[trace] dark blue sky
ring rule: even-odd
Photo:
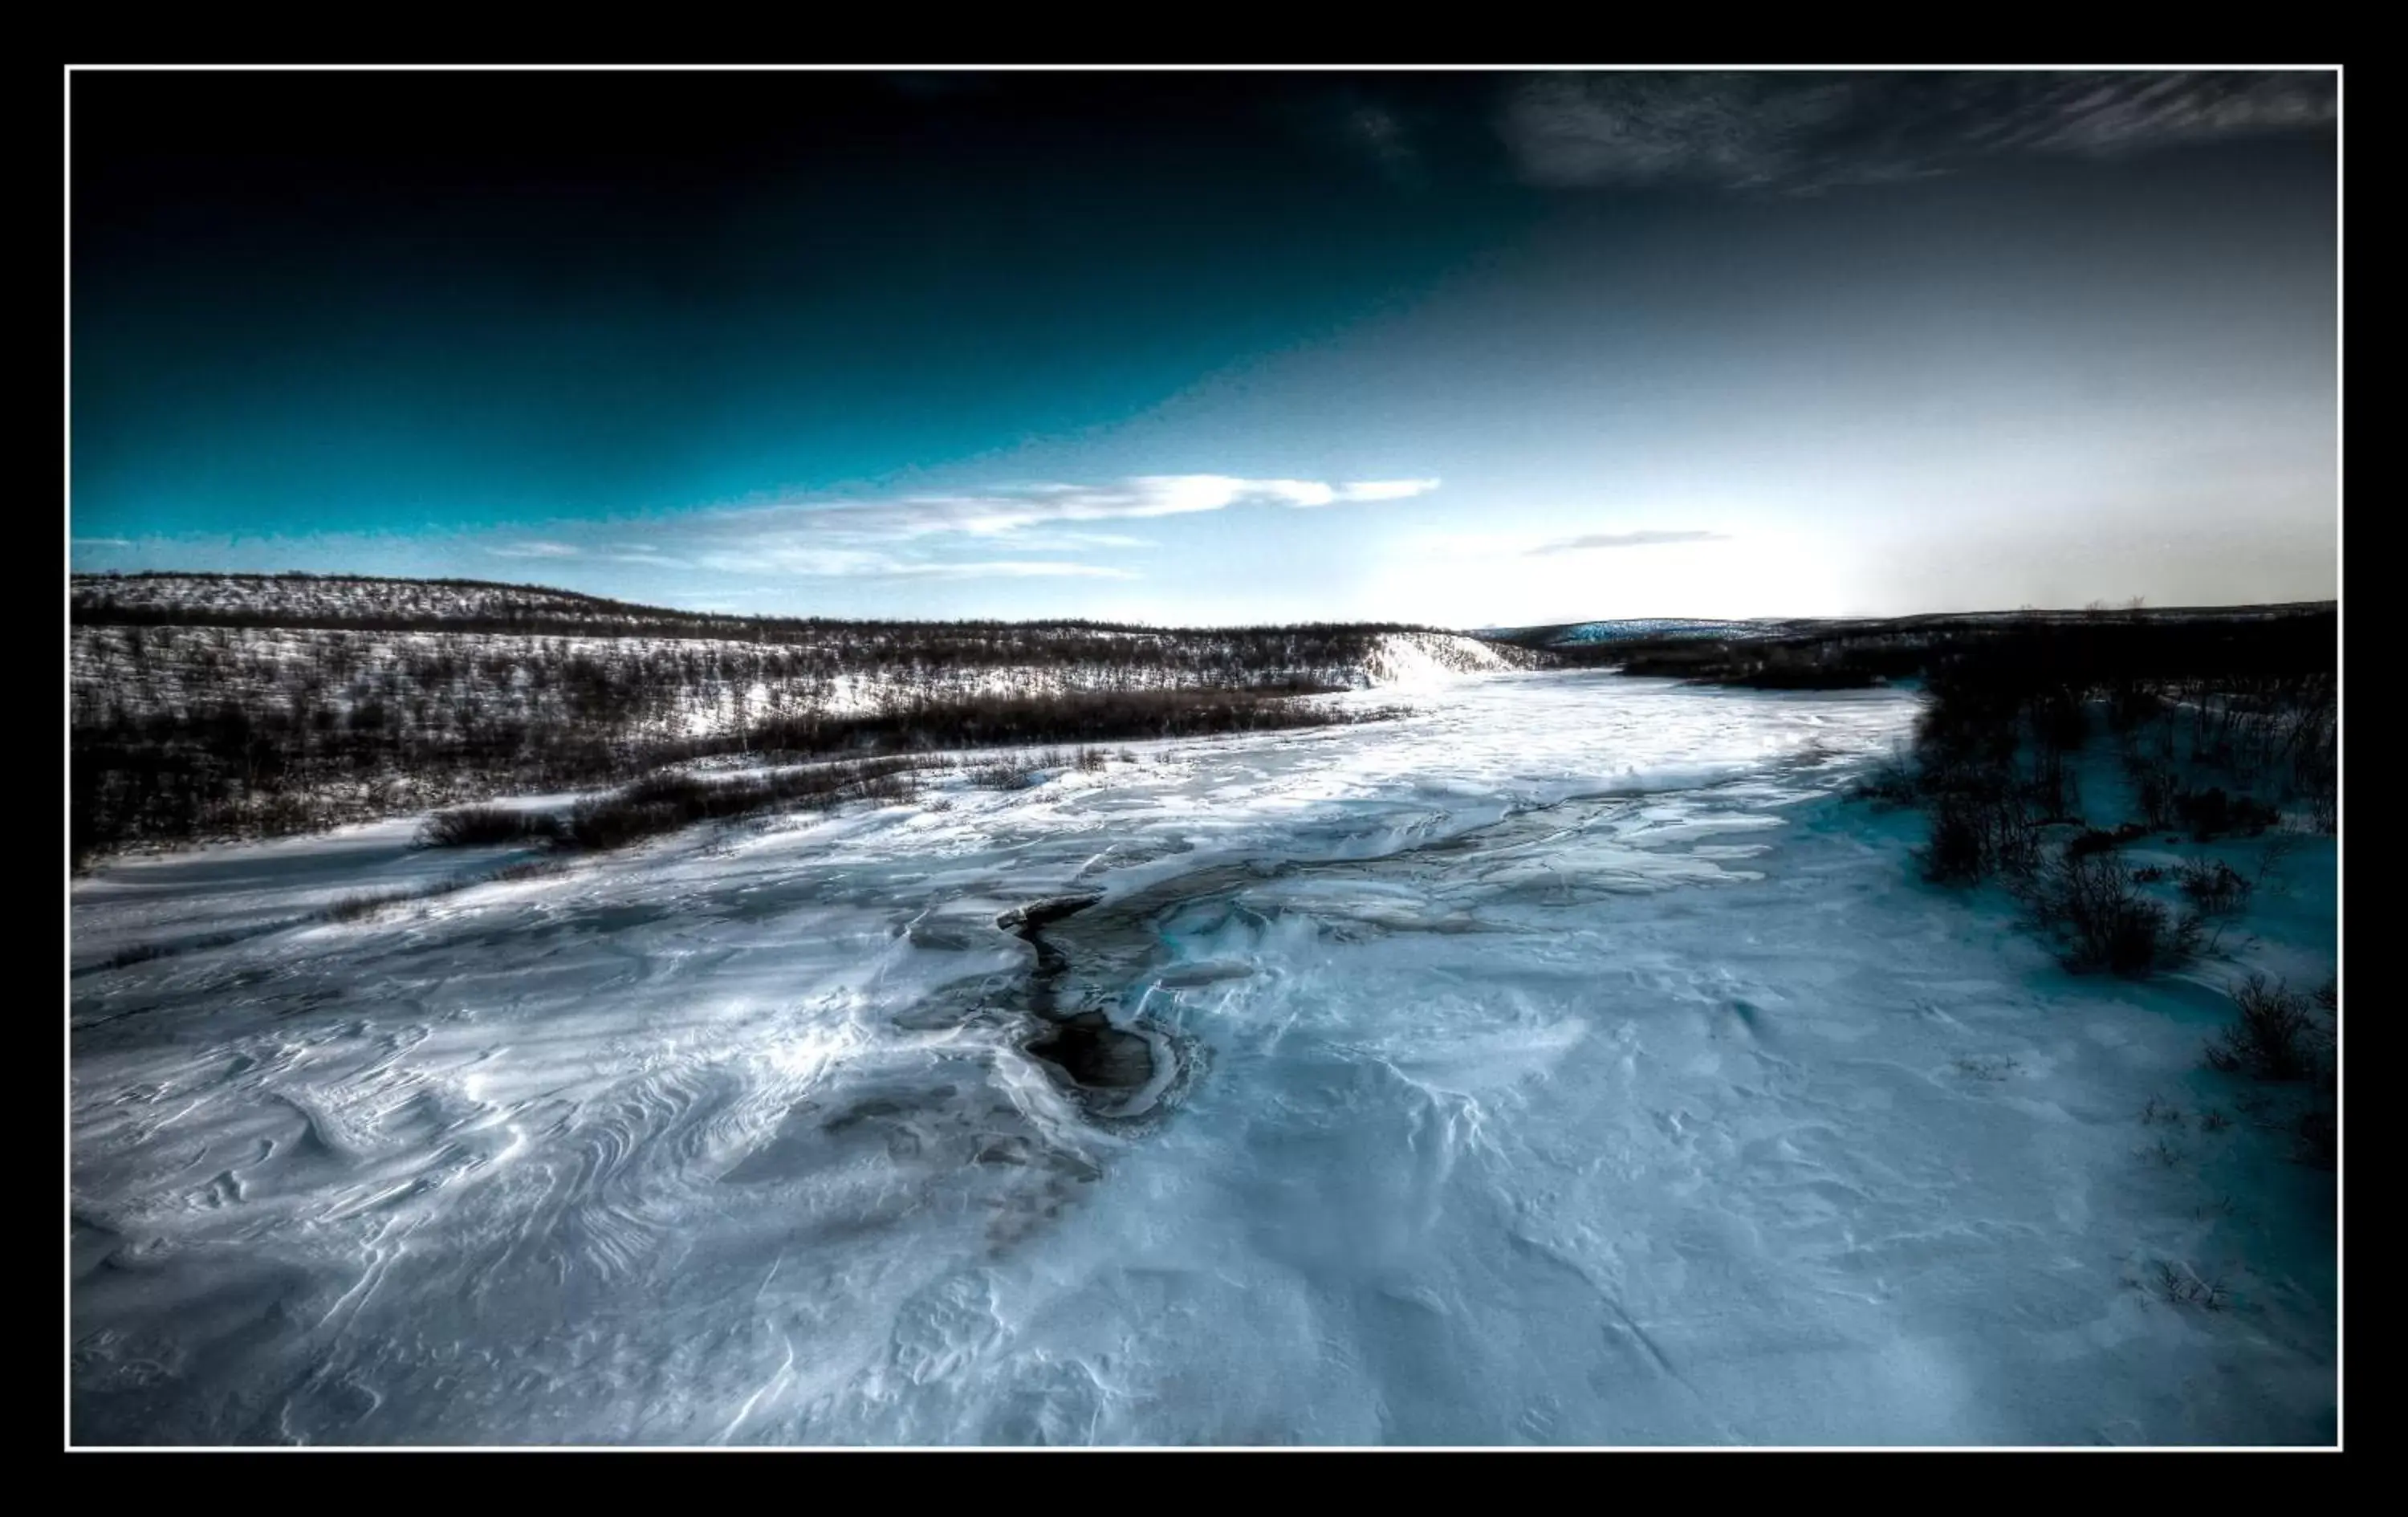
[[[2336,121],[2329,76],[1135,74],[79,74],[73,79],[71,530],[76,567],[292,567],[526,579],[677,604],[838,614],[1097,614],[1166,621],[1374,615],[1470,623],[1619,614],[1799,614],[2123,599],[2234,601],[2331,594],[2335,547]]]

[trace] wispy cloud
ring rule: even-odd
[[[624,519],[551,520],[414,543],[410,572],[455,572],[461,553],[532,563],[590,583],[597,573],[624,580],[621,568],[648,570],[637,594],[682,594],[681,605],[717,596],[774,594],[779,580],[843,580],[913,582],[1037,580],[1131,580],[1144,576],[1110,556],[1156,549],[1152,539],[1096,524],[1191,515],[1236,508],[1313,509],[1408,500],[1438,489],[1440,481],[1426,478],[1339,481],[1191,474],[1137,476],[1102,483],[1033,482],[950,494],[917,494],[877,499],[808,499],[701,508],[641,525]],[[124,550],[194,567],[353,565],[366,542],[336,533],[248,542],[197,553],[189,539],[73,537],[76,549]]]
[[[2324,126],[2338,119],[2333,76],[2320,72],[1886,74],[1856,75],[1616,72],[1533,79],[1511,90],[1498,117],[1497,127],[1525,180],[1548,187],[1688,184],[1790,193],[1929,176],[1987,155],[2050,152],[2116,156],[2220,137]]]
[[[523,541],[488,546],[486,551],[497,556],[519,558],[570,558],[581,556],[585,551],[575,545],[551,541]]]
[[[1068,562],[1017,560],[978,562],[927,563],[897,565],[884,571],[896,576],[937,579],[1022,578],[1081,578],[1127,580],[1140,578],[1135,572],[1122,567]]]
[[[767,516],[806,512],[815,522],[843,531],[901,539],[950,533],[998,537],[1051,522],[1154,518],[1219,510],[1240,505],[1273,505],[1298,508],[1404,499],[1438,489],[1440,480],[1428,479],[1332,483],[1287,479],[1253,479],[1210,474],[1139,476],[1105,484],[1031,483],[969,494],[920,495],[878,502],[810,503],[747,508],[730,515]]]
[[[1130,568],[1084,561],[1083,554],[1153,548],[1147,538],[1088,527],[1088,523],[1190,515],[1248,506],[1302,509],[1407,500],[1439,488],[1437,479],[1326,481],[1197,474],[1134,477],[1100,484],[1037,482],[961,494],[913,495],[882,500],[799,501],[717,508],[686,514],[675,522],[673,553],[630,538],[624,522],[543,523],[544,538],[515,538],[485,545],[485,551],[503,557],[605,562],[742,576],[919,580],[1008,578],[1135,579]]]
[[[1698,530],[1643,530],[1631,532],[1588,534],[1544,543],[1526,551],[1526,556],[1544,556],[1582,551],[1621,549],[1666,544],[1729,540],[1729,535],[1718,532]]]
[[[1339,487],[1335,495],[1311,500],[1294,500],[1291,505],[1325,505],[1341,502],[1371,502],[1410,498],[1437,490],[1441,480],[1434,479],[1358,482]]]
[[[911,556],[874,549],[827,544],[806,533],[767,533],[748,537],[730,537],[724,545],[699,551],[684,562],[691,566],[723,574],[815,578],[966,580],[988,578],[1067,578],[1135,579],[1136,572],[1123,567],[1065,560],[997,559],[968,560]]]
[[[602,561],[651,567],[694,567],[690,560],[649,551],[614,549],[593,555]]]

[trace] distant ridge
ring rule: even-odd
[[[1825,637],[1856,631],[1934,631],[2019,623],[2183,621],[2258,620],[2335,612],[2337,600],[2203,607],[2045,608],[2026,608],[2010,610],[1920,613],[1899,617],[1745,619],[1633,618],[1476,629],[1471,636],[1534,649],[1583,647],[1619,642],[1657,642],[1699,639],[1739,640],[1800,637]]]

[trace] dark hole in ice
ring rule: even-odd
[[[1052,1064],[1078,1086],[1089,1090],[1120,1092],[1140,1089],[1154,1074],[1152,1047],[1145,1037],[1115,1026],[1103,1012],[1092,1009],[1068,1011],[1059,1009],[1059,986],[1070,964],[1059,947],[1048,939],[1042,929],[1096,905],[1102,897],[1097,893],[1045,898],[1028,903],[999,915],[996,925],[1016,933],[1034,948],[1037,961],[1029,985],[1029,1009],[1046,1024],[1043,1032],[1024,1046],[1031,1055]]]
[[[1026,1046],[1028,1052],[1061,1068],[1076,1084],[1092,1089],[1134,1090],[1143,1086],[1153,1076],[1153,1058],[1149,1041],[1140,1035],[1115,1027],[1100,1011],[1084,1011],[1062,1018]]]

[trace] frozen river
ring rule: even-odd
[[[1439,689],[1400,722],[1136,749],[1139,760],[1006,794],[943,780],[915,804],[739,823],[337,923],[307,919],[339,897],[495,867],[506,852],[412,851],[410,822],[115,866],[74,887],[71,948],[71,1434],[80,1443],[1811,1443],[2325,1441],[2334,1435],[2331,1209],[2247,1124],[2152,1161],[2143,1103],[2214,1100],[2197,1049],[2224,1010],[2216,974],[2137,987],[2069,979],[1996,909],[1919,885],[1904,854],[1914,830],[1836,794],[1911,726],[1908,694],[1716,692],[1597,675],[1524,674]],[[2165,1261],[2223,1280],[2227,1310],[2178,1307],[2146,1288]]]

